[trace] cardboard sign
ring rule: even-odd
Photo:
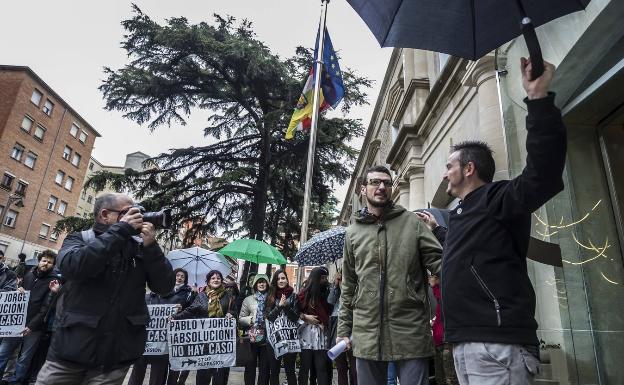
[[[235,365],[236,357],[236,320],[225,318],[206,318],[202,319],[174,320],[169,322],[168,329],[169,359],[171,370],[196,370],[214,368],[230,367]]]
[[[301,351],[301,343],[300,343],[298,330],[299,326],[298,322],[291,321],[282,313],[274,322],[266,321],[267,338],[275,353],[275,357],[278,358],[285,354],[299,352]]]
[[[144,355],[163,355],[168,354],[167,335],[168,317],[176,313],[176,305],[164,304],[166,305],[148,305],[148,309],[150,316],[150,323],[147,329],[147,340],[145,348]]]
[[[30,295],[30,290],[23,293],[17,291],[11,291],[7,292],[0,292],[0,337],[22,337],[21,333],[24,329],[26,324],[27,309]]]

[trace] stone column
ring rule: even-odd
[[[480,59],[469,68],[469,78],[467,83],[477,88],[478,117],[477,138],[487,142],[492,148],[494,152],[494,158],[496,165],[496,170],[495,179],[508,179],[508,161],[506,143],[501,120],[500,107],[496,82],[494,56],[490,54]]]
[[[396,203],[402,206],[407,209],[409,206],[410,190],[410,186],[408,182],[406,181],[400,181],[397,187],[398,191],[399,189],[396,200],[395,204]]]
[[[425,208],[424,173],[422,169],[417,169],[409,174],[409,206],[408,208],[410,211],[421,208]]]

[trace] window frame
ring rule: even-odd
[[[57,172],[54,180],[57,185],[63,186],[63,180],[65,179],[65,175],[67,175],[61,170],[57,170]],[[57,180],[57,177],[60,175],[61,175],[61,179],[59,183]]]
[[[31,169],[34,169],[36,164],[37,158],[38,160],[38,155],[32,151],[29,151],[25,158],[24,163],[25,166]],[[32,165],[27,164],[28,159],[32,159],[31,155],[34,156],[34,161],[33,159]]]
[[[43,142],[43,140],[47,131],[47,129],[42,125],[38,123],[37,124],[33,133],[33,137],[37,140],[41,142]],[[42,132],[41,136],[38,136],[36,131],[40,129]]]
[[[5,171],[2,177],[2,180],[0,180],[0,187],[4,188],[5,189],[12,189],[12,185],[16,178],[16,176],[10,173]],[[11,178],[9,183],[8,185],[4,184],[4,182],[7,176],[10,178]]]
[[[57,214],[58,214],[64,217],[67,210],[68,204],[68,203],[62,200],[59,203],[57,211],[56,209]],[[63,207],[62,213],[61,211],[61,207]]]
[[[15,190],[15,194],[17,194],[23,197],[25,197],[27,191],[29,186],[29,183],[21,179],[19,179]],[[24,187],[22,191],[20,191],[19,187],[20,185]]]
[[[55,104],[48,98],[47,97],[43,107],[42,106],[42,110],[47,116],[51,117],[52,114],[55,106]],[[48,104],[52,105],[50,106],[48,110]]]
[[[66,160],[66,161],[70,161],[73,151],[73,149],[67,145],[66,144],[63,150],[63,153],[62,158]],[[66,152],[67,149],[69,149],[69,152]],[[65,156],[67,153],[67,157]]]
[[[31,103],[32,103],[38,107],[40,105],[44,95],[43,94],[43,93],[36,88],[34,88],[30,99]],[[33,96],[36,94],[34,93],[39,94],[38,102],[36,102],[33,100]]]
[[[42,239],[47,239],[49,233],[52,228],[50,224],[44,223],[42,223],[40,229],[39,234],[38,232],[38,237]],[[48,229],[45,232],[45,234],[42,234],[42,229],[43,231],[44,227]]]
[[[9,209],[5,212],[5,217],[1,220],[3,220],[3,226],[14,228],[16,227],[16,223],[19,212]],[[12,220],[12,224],[8,224],[7,222],[7,218],[13,219]],[[10,214],[14,214],[13,216],[9,216]]]
[[[80,164],[82,157],[78,152],[74,151],[72,158],[72,159],[70,162],[72,165],[78,168],[80,165]],[[74,162],[75,158],[78,157],[78,160],[75,164]]]
[[[33,126],[35,123],[35,119],[34,119],[28,115],[24,115],[24,117],[21,124],[20,125],[20,129],[30,134],[31,131]],[[30,127],[27,129],[23,127],[23,124],[27,119],[30,123]]]
[[[55,211],[59,199],[55,196],[51,194],[47,204],[47,210],[50,211]],[[49,205],[52,204],[52,206]]]
[[[78,140],[83,144],[85,144],[87,142],[88,138],[88,133],[84,130],[81,129],[80,136],[79,134]],[[84,141],[83,138],[83,134],[84,136]]]
[[[15,160],[19,162],[21,162],[21,160],[25,153],[25,147],[18,142],[16,142],[14,146],[11,150],[11,152],[10,157]],[[13,155],[16,153],[16,147],[19,152],[17,157]]]
[[[72,191],[75,180],[73,177],[67,176],[67,178],[65,182],[64,187],[67,191]],[[70,182],[70,184],[69,189],[67,186],[68,182]]]

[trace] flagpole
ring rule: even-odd
[[[323,63],[324,41],[326,18],[328,0],[321,0],[321,11],[319,36],[317,57],[315,59],[315,80],[312,117],[309,142],[307,164],[305,188],[302,218],[301,231],[299,247],[303,246],[307,239],[308,226],[310,210],[310,202],[314,162],[315,156],[316,138],[318,126],[320,103],[321,78]],[[300,266],[297,279],[298,288],[301,289],[304,267]]]

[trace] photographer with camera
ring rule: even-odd
[[[91,230],[70,234],[65,240],[58,256],[57,265],[67,282],[57,307],[57,327],[46,362],[40,372],[36,383],[41,385],[64,384],[122,384],[130,365],[143,355],[146,340],[149,316],[144,297],[146,283],[152,292],[163,295],[172,291],[175,281],[172,268],[155,240],[155,225],[146,221],[148,217],[153,221],[154,213],[141,214],[141,208],[134,205],[132,199],[124,194],[106,194],[96,198],[94,211],[95,223]]]

